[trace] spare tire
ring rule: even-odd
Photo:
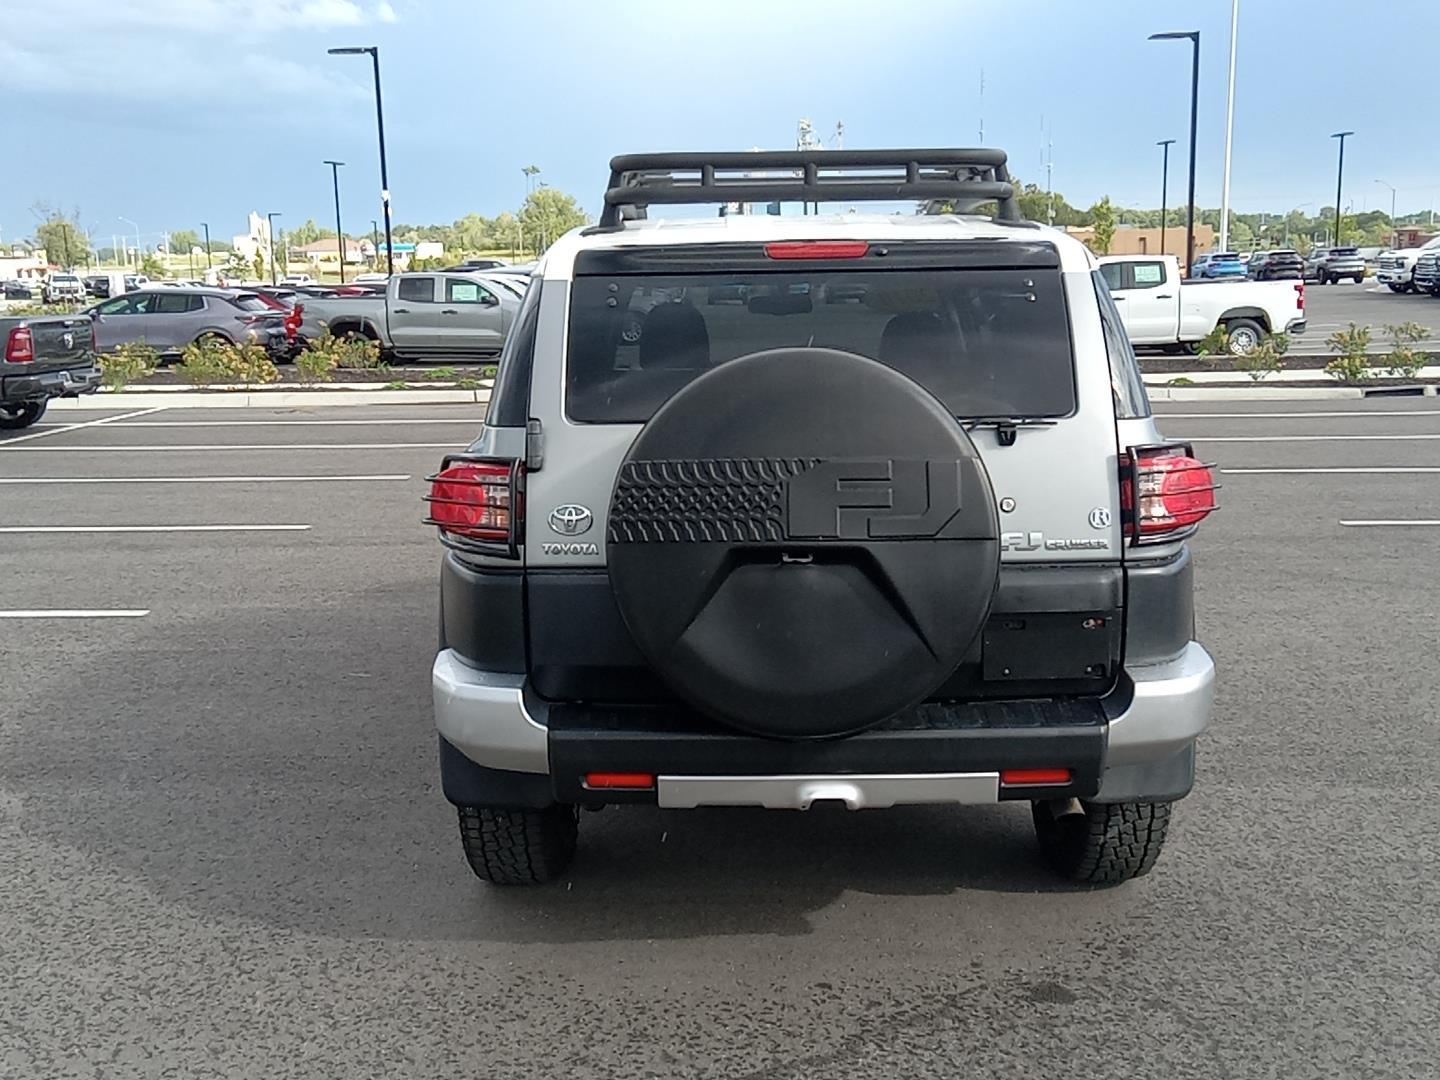
[[[998,524],[992,487],[972,441],[943,404],[911,379],[874,360],[825,348],[770,350],[725,362],[686,385],[658,410],[636,439],[620,468],[608,515],[608,569],[619,611],[642,653],[676,693],[703,712],[740,730],[780,738],[813,738],[854,734],[926,698],[955,670],[986,621],[998,573]]]

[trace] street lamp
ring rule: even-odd
[[[1353,135],[1354,131],[1344,131],[1331,134],[1331,137],[1339,139],[1339,148],[1337,170],[1337,190],[1335,206],[1335,224],[1333,245],[1337,247],[1341,245],[1341,222],[1342,218],[1341,195],[1343,176],[1344,142],[1347,137]]]
[[[1189,174],[1188,181],[1186,271],[1188,276],[1194,257],[1194,222],[1196,159],[1200,35],[1199,31],[1157,33],[1149,36],[1150,40],[1190,39],[1193,47],[1192,68]]]
[[[1162,195],[1161,218],[1160,254],[1165,254],[1166,246],[1166,225],[1168,177],[1168,159],[1169,147],[1176,141],[1173,139],[1167,139],[1156,142],[1163,148],[1162,167]]]
[[[267,235],[270,258],[271,280],[272,285],[276,285],[276,266],[274,241],[275,237],[274,222],[275,217],[282,216],[282,212],[270,212],[266,214],[267,224]]]
[[[323,163],[331,166],[334,195],[337,229],[337,246],[339,254],[340,278],[340,283],[345,284],[344,269],[345,246],[341,222],[340,199],[338,185],[338,168],[346,163],[327,159]]]
[[[1397,189],[1385,181],[1377,178],[1375,182],[1388,188],[1391,192],[1392,197],[1390,218],[1392,226],[1391,239],[1391,246],[1392,250],[1396,246],[1398,234],[1396,224],[1396,197]]]
[[[138,271],[141,258],[140,245],[140,233],[138,224],[123,216],[118,216],[117,219],[131,226],[135,229],[136,241],[135,253],[136,265]]]
[[[355,55],[370,54],[373,66],[381,180],[382,209],[385,229],[387,272],[393,275],[394,271],[393,260],[392,221],[385,146],[378,46],[364,47],[349,47],[331,48],[326,51],[331,55]]]
[[[207,262],[207,269],[213,269],[213,264],[210,235],[208,223],[202,222],[202,227],[204,231],[206,256]]]

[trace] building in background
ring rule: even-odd
[[[1121,255],[1147,255],[1161,253],[1161,231],[1159,227],[1144,228],[1120,224],[1115,227],[1108,254]],[[1179,259],[1182,271],[1189,269],[1185,266],[1186,230],[1183,224],[1177,226],[1168,226],[1165,230],[1164,253],[1175,255]],[[1212,250],[1216,242],[1216,230],[1208,224],[1196,223],[1195,228],[1195,251],[1201,253]],[[1094,230],[1089,226],[1067,226],[1064,231],[1087,245],[1093,242]]]
[[[247,234],[232,236],[232,244],[236,252],[248,261],[252,261],[258,252],[265,252],[267,260],[270,247],[270,232],[268,218],[252,210],[248,216],[248,229]]]
[[[329,238],[294,248],[296,257],[318,267],[334,268],[338,266],[339,260],[338,244],[334,238]],[[346,266],[363,264],[366,260],[366,248],[370,247],[369,243],[347,238],[345,242],[345,262]]]

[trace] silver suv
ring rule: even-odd
[[[1192,789],[1196,741],[1210,721],[1215,666],[1195,638],[1189,538],[1215,505],[1211,469],[1158,433],[1120,316],[1090,252],[1065,234],[1020,220],[1003,151],[900,150],[639,155],[615,158],[599,225],[569,233],[544,256],[504,350],[485,427],[468,452],[447,458],[431,483],[428,511],[443,544],[439,650],[432,673],[443,791],[458,809],[462,846],[476,875],[497,885],[542,882],[565,872],[576,849],[578,808],[630,803],[691,807],[1030,803],[1042,857],[1065,878],[1116,884],[1150,870],[1166,836],[1171,804]],[[905,200],[947,213],[749,215],[749,205]],[[726,216],[660,222],[646,210],[670,204],[729,205]],[[996,207],[995,220],[947,212],[985,204]]]

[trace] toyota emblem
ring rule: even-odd
[[[586,507],[575,504],[566,504],[557,507],[550,512],[548,522],[551,529],[558,534],[566,536],[575,536],[587,532],[593,524],[593,513]]]

